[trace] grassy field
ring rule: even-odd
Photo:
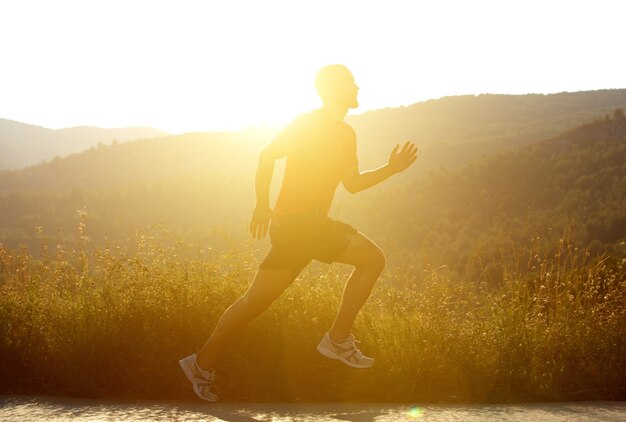
[[[541,255],[533,245],[520,246],[514,256],[502,257],[503,276],[500,281],[466,280],[448,273],[445,267],[421,269],[413,273],[388,269],[358,319],[355,334],[363,351],[377,359],[374,369],[354,370],[319,356],[314,347],[333,320],[348,268],[337,266],[314,266],[306,270],[292,287],[230,346],[219,363],[217,388],[222,400],[295,400],[403,402],[491,402],[602,399],[626,399],[626,262],[609,256],[596,257],[558,240],[549,253]],[[92,244],[80,223],[80,241],[72,247],[42,240],[41,251],[0,249],[0,391],[6,393],[46,393],[81,396],[112,397],[193,398],[191,389],[178,367],[177,360],[198,349],[225,308],[244,292],[256,270],[258,256],[248,242],[215,250],[173,235],[161,227],[138,232],[124,244]]]

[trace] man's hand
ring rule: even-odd
[[[406,142],[403,147],[399,151],[400,145],[398,144],[395,146],[390,155],[389,162],[389,167],[396,173],[402,172],[415,162],[417,155],[418,148],[414,144],[410,142]]]
[[[250,229],[252,236],[256,239],[261,239],[265,237],[268,231],[270,222],[273,217],[273,212],[269,206],[261,207],[257,206],[254,210],[250,224]]]

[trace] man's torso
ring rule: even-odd
[[[335,190],[345,169],[353,165],[357,165],[356,150],[356,141],[354,131],[346,123],[335,120],[323,109],[319,109],[307,114],[301,115],[279,135],[285,137],[284,141],[289,144],[285,174],[281,190],[275,208],[275,213],[277,218],[283,215],[300,212],[316,212],[326,215],[330,207]]]

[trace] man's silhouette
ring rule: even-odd
[[[385,264],[384,254],[376,244],[348,224],[330,219],[327,215],[336,188],[340,181],[349,192],[355,193],[371,187],[408,168],[416,159],[417,148],[409,141],[401,148],[397,144],[391,153],[387,164],[377,169],[361,173],[358,169],[355,131],[343,121],[348,110],[358,107],[357,93],[359,89],[350,71],[344,65],[330,65],[321,69],[316,78],[316,89],[323,102],[322,108],[299,116],[261,152],[256,177],[256,204],[250,224],[251,234],[258,239],[264,238],[269,230],[272,245],[247,292],[225,311],[212,334],[199,352],[181,360],[180,365],[200,398],[212,402],[218,400],[212,388],[215,377],[214,365],[219,354],[228,342],[241,332],[251,320],[268,308],[295,279],[301,271],[312,259],[349,264],[355,267],[345,286],[338,314],[330,330],[324,335],[317,348],[324,356],[339,360],[352,367],[367,368],[373,365],[374,359],[362,355],[350,333],[355,317],[369,296]],[[269,206],[269,192],[275,160],[287,156],[284,180],[273,211]]]

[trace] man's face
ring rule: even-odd
[[[337,81],[336,89],[338,100],[344,105],[351,109],[357,108],[359,104],[357,99],[359,88],[356,84],[353,75],[348,71],[344,72],[338,76]]]

